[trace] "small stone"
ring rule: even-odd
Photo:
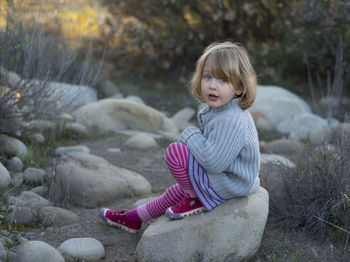
[[[58,156],[61,156],[67,154],[71,152],[78,152],[85,153],[89,154],[90,153],[90,149],[88,147],[84,146],[70,146],[68,147],[60,147],[55,150],[55,154]]]
[[[28,140],[33,144],[41,144],[45,142],[45,139],[43,135],[39,133],[36,133],[32,134],[28,136]]]
[[[7,160],[5,165],[9,171],[18,172],[18,171],[22,171],[23,167],[23,163],[20,158],[16,157],[12,157],[11,159]]]
[[[6,223],[9,224],[14,224],[12,223],[19,224],[28,224],[33,222],[35,217],[33,212],[30,208],[26,207],[17,207],[8,214],[5,220]]]
[[[99,241],[93,238],[73,238],[63,242],[57,249],[61,252],[67,261],[85,260],[83,261],[98,261],[105,256],[105,250],[103,244]]]
[[[43,184],[44,181],[47,175],[45,171],[41,169],[33,168],[27,168],[24,173],[24,181],[30,184],[38,185],[39,184]]]
[[[125,143],[126,146],[128,146],[140,149],[153,148],[157,147],[157,144],[154,138],[148,135],[141,133],[136,135],[135,135],[128,139]]]
[[[24,180],[24,173],[20,172],[13,174],[11,179],[10,184],[13,186],[18,186],[22,184]]]

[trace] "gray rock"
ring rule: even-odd
[[[84,106],[73,112],[77,122],[81,123],[88,127],[96,127],[105,132],[116,132],[120,130],[131,129],[143,131],[147,132],[160,133],[164,132],[172,134],[175,136],[179,135],[177,128],[165,115],[150,107],[145,105],[123,99],[114,99],[110,98],[108,99],[104,99]]]
[[[320,144],[325,141],[328,141],[331,137],[331,130],[328,128],[319,128],[321,129],[316,129],[311,131],[309,135],[309,139],[310,143],[315,144]]]
[[[41,196],[47,195],[46,194],[48,191],[48,187],[46,186],[38,186],[36,187],[31,189],[30,191]]]
[[[129,170],[111,165],[108,161],[100,157],[88,154],[77,152],[72,152],[65,155],[60,158],[57,165],[55,178],[51,190],[52,196],[55,200],[55,202],[59,202],[67,200],[73,204],[91,208],[98,206],[122,197],[143,195],[151,192],[151,185],[145,178],[138,174]]]
[[[67,240],[60,245],[57,249],[60,251],[67,261],[78,261],[76,260],[89,262],[100,261],[105,255],[105,250],[103,244],[99,241],[93,238],[73,238]]]
[[[65,225],[72,224],[79,222],[79,217],[75,214],[72,212],[62,208],[56,207],[47,206],[40,209],[38,213],[38,218],[39,222],[45,226],[55,226],[60,227]]]
[[[9,262],[61,262],[65,262],[65,261],[61,254],[54,248],[48,244],[44,242],[40,241],[30,241],[21,245],[17,248],[15,253],[11,254],[10,259],[9,257]]]
[[[332,135],[335,139],[339,139],[343,140],[350,139],[350,123],[342,123],[333,131]]]
[[[191,125],[190,121],[196,113],[194,109],[189,107],[186,107],[179,111],[170,118],[172,121],[180,131],[184,130],[186,128]]]
[[[51,205],[50,201],[33,192],[29,191],[23,191],[20,195],[16,197],[12,196],[8,196],[8,204],[17,207],[29,207],[27,208],[33,209],[34,212],[38,212],[40,208]]]
[[[24,166],[23,167],[23,163],[21,159],[17,157],[12,157],[12,158],[7,160],[5,166],[6,164],[7,169],[10,171],[15,172],[22,171]]]
[[[0,134],[0,152],[8,156],[8,157],[17,156],[23,156],[27,155],[28,151],[27,148],[24,143],[23,143],[19,140],[15,138],[10,137],[3,134]]]
[[[136,260],[142,262],[172,261],[236,261],[249,260],[255,253],[258,249],[261,241],[265,226],[268,213],[268,192],[260,186],[258,192],[246,197],[232,199],[227,201],[210,212],[187,217],[184,220],[172,221],[163,216],[151,224],[144,232],[138,244],[136,251]]]
[[[101,93],[103,97],[110,97],[114,95],[121,95],[120,91],[117,85],[115,85],[112,81],[108,80],[98,83],[98,89]]]
[[[153,148],[157,147],[157,143],[154,138],[146,134],[137,134],[128,139],[125,143],[125,145],[131,147],[141,149]]]
[[[47,173],[44,170],[35,168],[27,168],[24,173],[24,181],[30,184],[37,185],[43,184],[46,177],[47,177]]]
[[[260,157],[260,161],[261,165],[267,164],[282,165],[286,166],[288,168],[295,168],[296,166],[294,163],[294,162],[283,156],[274,154],[261,154]]]
[[[85,153],[89,154],[90,153],[90,149],[88,147],[81,145],[77,146],[72,146],[64,147],[60,147],[55,150],[55,154],[58,156],[61,156],[71,152],[78,152]]]
[[[74,136],[83,137],[87,136],[88,132],[88,131],[87,127],[79,123],[66,123],[65,126],[65,131],[64,129],[65,134],[66,134]]]
[[[4,261],[2,262],[6,261],[7,257],[7,252],[4,246],[0,240],[0,261]]]
[[[41,144],[45,142],[45,139],[43,135],[39,133],[33,133],[35,134],[31,134],[28,136],[28,140],[33,144]]]
[[[5,221],[8,224],[28,224],[34,222],[35,218],[35,214],[34,213],[30,208],[26,207],[15,207],[14,210],[13,210],[6,216]]]
[[[308,139],[310,134],[312,130],[324,128],[328,128],[328,124],[326,120],[316,115],[309,113],[302,113],[304,114],[299,114],[294,116],[292,119],[286,120],[283,121],[279,123],[277,128],[279,132],[286,134],[288,134],[292,132],[294,132],[302,138],[304,139]]]
[[[0,192],[6,189],[10,183],[11,178],[9,173],[7,169],[3,166],[1,162],[0,163]]]
[[[20,172],[16,172],[18,173],[14,173],[12,176],[10,183],[13,186],[18,186],[22,184],[24,180],[24,173]]]

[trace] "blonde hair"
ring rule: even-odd
[[[238,44],[226,41],[228,42],[214,43],[207,47],[201,57],[197,60],[196,69],[191,82],[192,94],[198,99],[203,102],[205,102],[201,90],[201,82],[205,65],[209,66],[211,73],[215,78],[224,79],[230,82],[237,91],[242,91],[238,104],[243,110],[249,108],[254,102],[256,98],[256,86],[257,84],[255,72],[250,62],[246,49]]]

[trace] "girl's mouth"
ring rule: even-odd
[[[217,101],[218,98],[219,97],[213,94],[209,94],[208,96],[208,100],[213,101]]]

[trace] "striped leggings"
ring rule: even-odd
[[[176,142],[169,145],[165,153],[165,158],[166,164],[169,170],[175,179],[178,183],[169,187],[162,195],[141,206],[137,207],[137,212],[142,221],[147,221],[153,218],[161,216],[167,208],[175,205],[179,202],[184,198],[185,194],[191,197],[197,197],[194,191],[188,176],[188,149],[186,145]]]

